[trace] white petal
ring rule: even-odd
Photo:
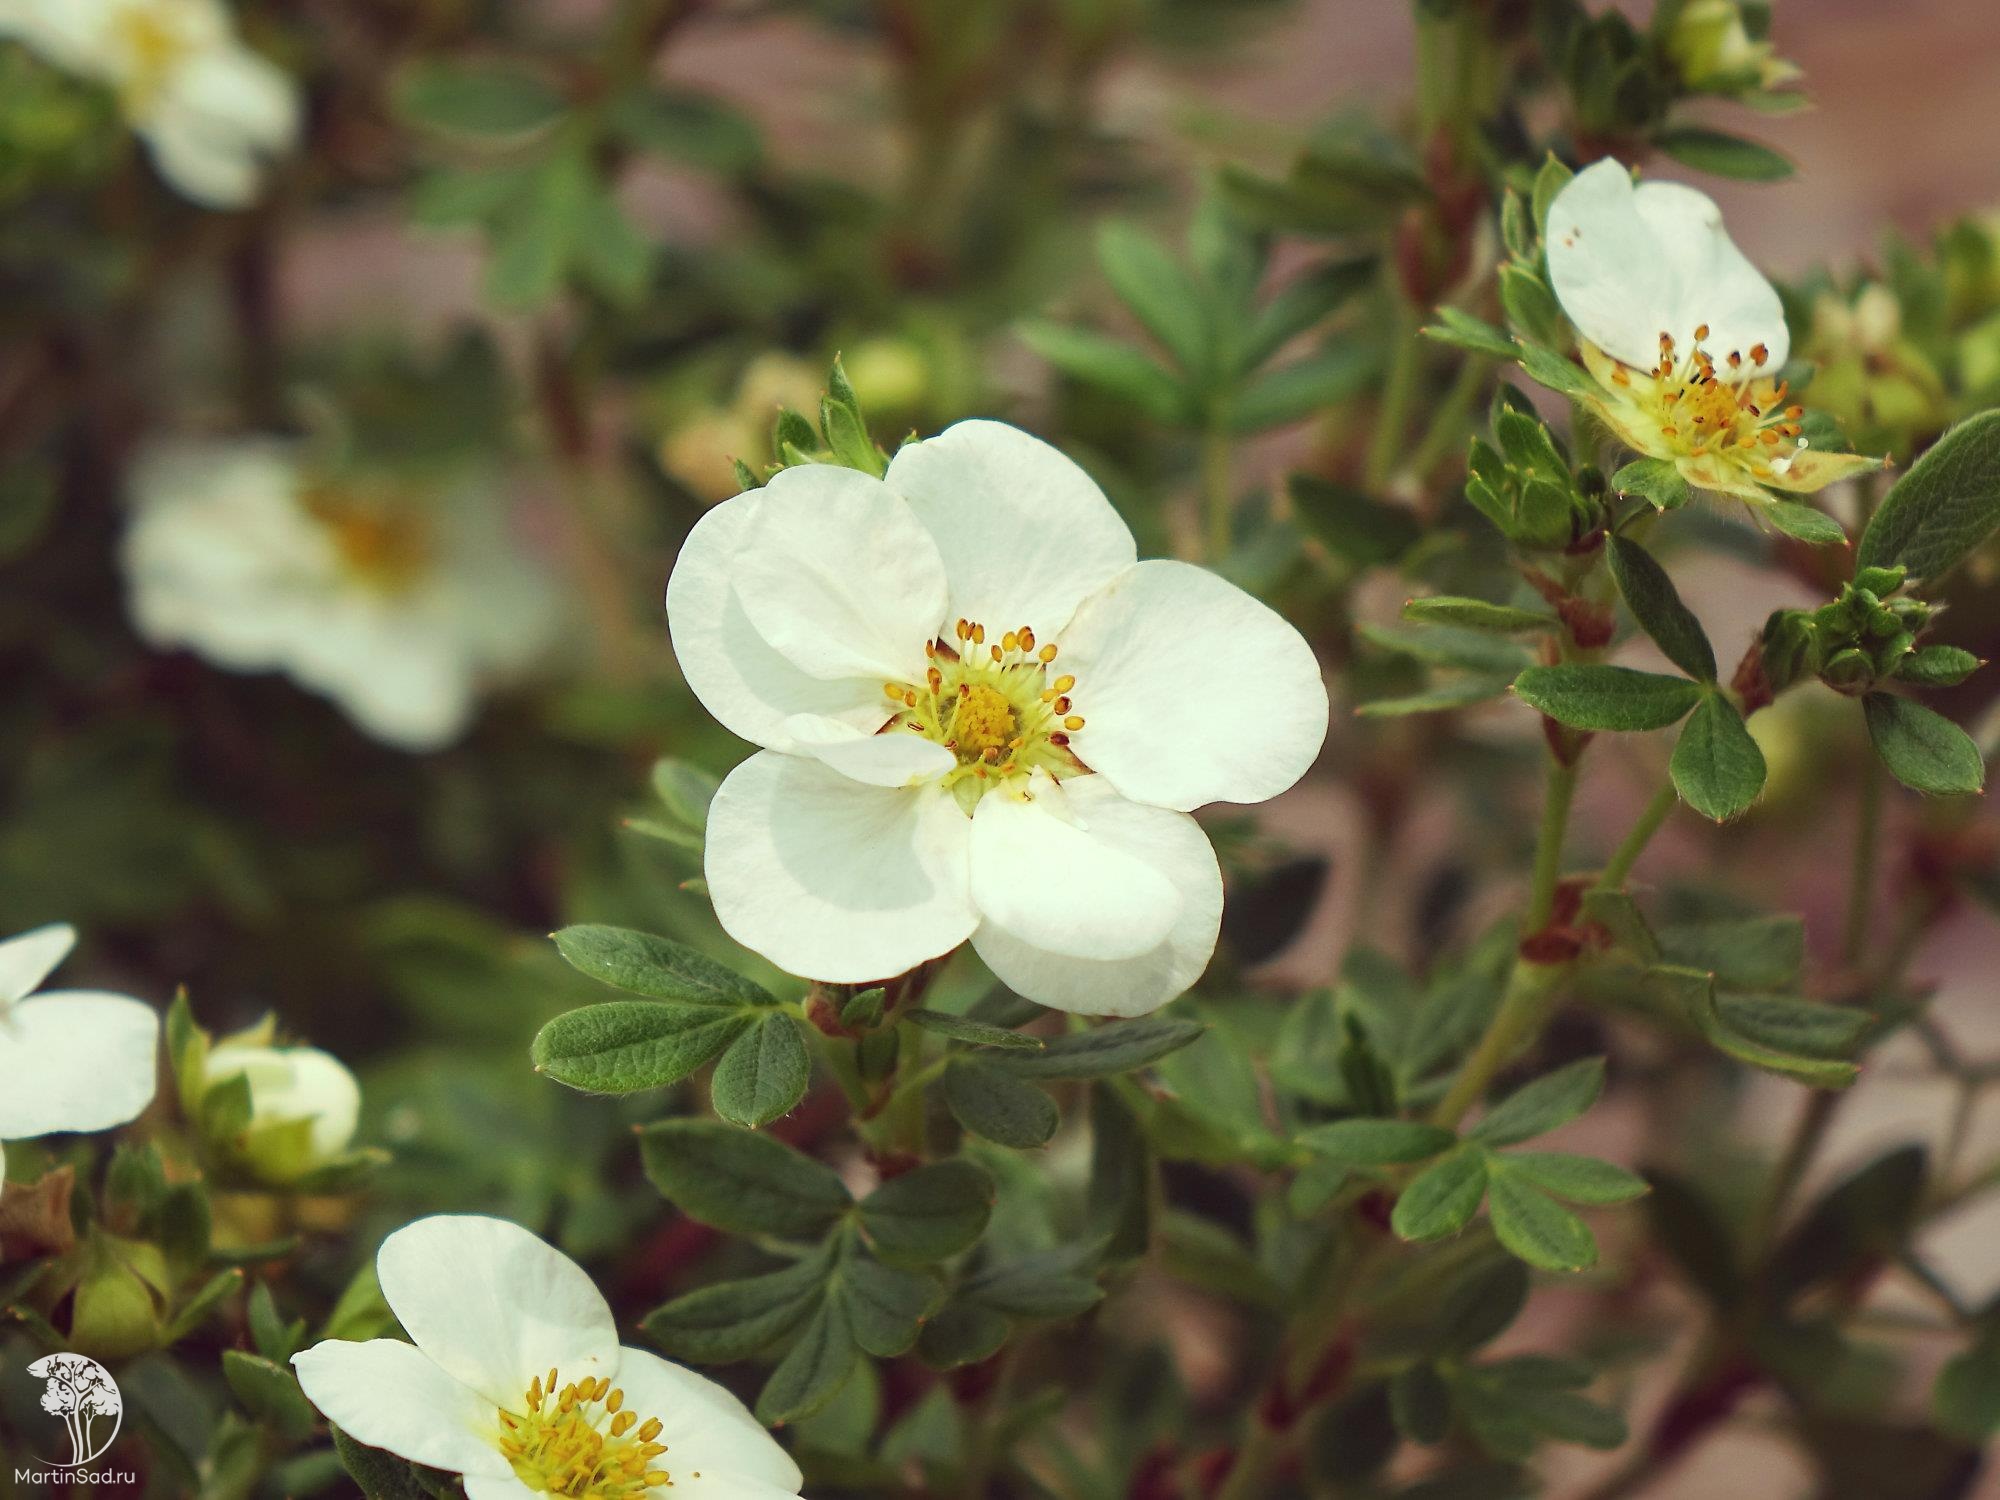
[[[48,924],[0,942],[0,1007],[31,994],[70,952],[76,941],[75,929],[67,924]]]
[[[966,856],[970,824],[950,795],[939,788],[887,789],[862,785],[815,761],[765,750],[739,765],[719,788],[709,813],[705,874],[720,923],[732,937],[793,974],[830,981],[855,982],[893,977],[962,943],[978,921],[967,891]]]
[[[935,742],[905,729],[871,733],[837,720],[811,715],[796,715],[784,721],[784,734],[796,753],[815,759],[853,780],[879,787],[911,787],[933,780],[950,771],[957,763],[954,755]]]
[[[973,821],[970,851],[970,890],[983,922],[1043,951],[1080,958],[1129,959],[1158,947],[1175,924],[1182,898],[1167,877],[1146,862],[1095,836],[1088,824],[1066,818],[1062,795],[1024,797],[1005,790],[990,793],[980,800]]]
[[[209,1054],[205,1077],[212,1084],[245,1074],[251,1081],[252,1124],[259,1126],[310,1119],[312,1155],[322,1162],[347,1150],[357,1127],[361,1096],[356,1078],[338,1059],[322,1050],[308,1047],[278,1048],[223,1044]]]
[[[174,78],[173,93],[177,104],[205,119],[218,134],[227,134],[243,145],[274,153],[291,147],[299,131],[299,91],[291,77],[267,59],[237,43],[206,47],[190,58]]]
[[[462,1479],[467,1500],[533,1500],[546,1492],[532,1490],[511,1471],[504,1475],[467,1475]]]
[[[161,176],[184,197],[201,206],[218,210],[246,208],[254,199],[261,179],[261,165],[250,147],[227,130],[218,130],[210,121],[179,107],[157,113],[142,131]]]
[[[52,991],[23,1000],[0,1014],[0,1138],[23,1139],[56,1132],[95,1132],[131,1122],[152,1102],[157,1086],[158,1012],[141,1000],[109,993]]]
[[[1094,480],[1059,449],[1011,426],[986,419],[959,422],[938,436],[902,447],[892,462],[886,477],[936,539],[950,584],[949,618],[984,622],[993,636],[1028,624],[1042,640],[1054,639],[1083,599],[1137,560],[1132,534]]]
[[[1718,206],[1707,195],[1674,181],[1633,184],[1626,166],[1607,158],[1582,171],[1557,195],[1549,210],[1547,250],[1553,287],[1563,309],[1582,336],[1627,364],[1646,369],[1659,363],[1661,333],[1671,334],[1683,357],[1694,343],[1695,330],[1705,322],[1709,334],[1702,342],[1727,377],[1726,354],[1742,352],[1747,376],[1749,351],[1761,342],[1769,350],[1763,371],[1773,371],[1789,357],[1789,336],[1778,294],[1728,237]]]
[[[884,721],[883,678],[877,675],[829,680],[807,675],[763,639],[751,622],[732,584],[744,536],[765,492],[758,489],[719,504],[704,514],[684,541],[666,588],[666,606],[673,649],[687,683],[708,711],[733,734],[767,748],[786,748],[781,725],[792,714],[809,714],[838,719],[870,732]]]
[[[675,1495],[687,1491],[721,1500],[747,1500],[753,1496],[798,1494],[803,1478],[795,1462],[734,1395],[716,1382],[642,1349],[625,1348],[618,1383],[627,1393],[626,1407],[644,1420],[656,1416],[664,1425],[658,1440],[669,1451],[656,1462],[671,1471]]]
[[[326,1341],[293,1356],[292,1364],[305,1394],[331,1422],[365,1446],[380,1448],[414,1462],[460,1474],[511,1475],[511,1468],[496,1446],[497,1410],[494,1404],[446,1373],[415,1347],[397,1340],[381,1339],[366,1342]]]
[[[379,742],[411,753],[426,753],[444,748],[463,736],[477,712],[477,668],[451,630],[450,622],[373,596],[362,586],[322,600],[312,629],[300,632],[289,653],[289,673],[300,685],[333,699],[359,728]]]
[[[1137,564],[1083,604],[1061,641],[1061,668],[1079,679],[1071,697],[1086,726],[1071,734],[1071,749],[1130,799],[1185,811],[1216,801],[1255,803],[1284,792],[1310,768],[1326,736],[1329,700],[1316,658],[1299,632],[1258,600],[1216,575],[1189,564],[1158,559]]]
[[[1207,967],[1217,940],[1223,901],[1221,876],[1214,852],[1200,826],[1188,815],[1125,801],[1101,777],[1089,776],[1065,782],[1069,806],[1098,842],[1141,860],[1167,878],[1179,893],[1179,911],[1172,930],[1152,951],[1122,960],[1076,958],[1041,950],[989,922],[974,933],[973,946],[987,966],[1015,992],[1045,1005],[1079,1014],[1133,1016],[1149,1013],[1189,988]]]
[[[519,1410],[531,1379],[557,1367],[563,1383],[617,1372],[617,1332],[608,1305],[587,1274],[575,1262],[522,1227],[507,1221],[479,1216],[433,1216],[390,1234],[378,1252],[377,1269],[384,1297],[420,1350],[446,1372],[497,1405]]]
[[[744,533],[732,577],[737,596],[758,633],[803,672],[821,679],[874,677],[878,694],[884,681],[919,681],[926,664],[922,646],[936,635],[946,609],[945,572],[934,541],[904,501],[879,480],[856,471],[824,465],[804,465],[783,470],[768,483]]]

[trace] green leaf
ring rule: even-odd
[[[788,1113],[803,1097],[811,1076],[811,1063],[799,1024],[784,1011],[767,1010],[727,1048],[717,1066],[711,1084],[711,1102],[717,1114],[734,1123],[755,1129]]]
[[[1519,264],[1508,262],[1500,266],[1498,276],[1500,299],[1510,324],[1525,338],[1536,343],[1546,343],[1557,338],[1563,326],[1563,314],[1548,284],[1535,272]]]
[[[1453,1404],[1451,1389],[1433,1363],[1421,1360],[1399,1372],[1391,1382],[1390,1393],[1392,1417],[1397,1431],[1410,1441],[1427,1446],[1441,1443],[1449,1434],[1452,1422]]]
[[[962,1283],[962,1294],[1010,1317],[1026,1319],[1059,1319],[1077,1316],[1102,1300],[1104,1291],[1089,1271],[1101,1247],[1089,1242],[1031,1254],[986,1267]]]
[[[1936,795],[1970,794],[1982,790],[1984,777],[1983,761],[1977,746],[1965,732],[1940,715],[1908,699],[1881,691],[1865,695],[1863,705],[1869,734],[1877,755],[1897,780],[1916,791]]]
[[[1954,427],[1929,448],[1896,483],[1868,525],[1856,552],[1857,567],[1903,565],[1917,578],[1937,579],[1966,557],[2000,526],[2000,410],[1983,412]]]
[[[680,1119],[657,1122],[638,1132],[645,1174],[664,1195],[694,1219],[730,1232],[802,1239],[816,1237],[851,1208],[852,1197],[832,1169],[765,1135],[750,1133],[714,1121]]]
[[[1519,1261],[1508,1257],[1488,1260],[1451,1291],[1444,1301],[1431,1336],[1437,1353],[1462,1356],[1491,1342],[1512,1325],[1527,1303],[1530,1278]]]
[[[1941,1370],[1934,1388],[1932,1406],[1937,1425],[1967,1443],[1984,1444],[2000,1434],[2000,1320],[1989,1323],[1971,1345],[1952,1357]]]
[[[593,164],[575,150],[557,152],[531,170],[520,193],[492,229],[492,253],[487,267],[486,294],[493,303],[511,311],[529,311],[547,304],[558,293],[571,266],[582,224],[592,199],[602,193]]]
[[[1899,660],[1894,674],[1897,679],[1923,686],[1938,687],[1954,686],[1963,681],[1985,663],[1970,651],[1947,645],[1931,645],[1916,650]]]
[[[762,145],[755,122],[734,107],[704,94],[678,88],[644,87],[622,94],[606,113],[606,126],[638,150],[654,152],[722,175],[743,173],[757,166],[762,157]]]
[[[1867,1010],[1773,995],[1721,995],[1715,997],[1719,1017],[1730,1030],[1760,1045],[1797,1058],[1841,1061],[1852,1057],[1876,1020]]]
[[[1649,976],[1673,989],[1697,1029],[1719,1050],[1751,1066],[1789,1077],[1814,1087],[1841,1088],[1852,1084],[1859,1070],[1850,1062],[1794,1054],[1749,1036],[1731,1024],[1717,996],[1713,974],[1665,964],[1649,969]]]
[[[1422,526],[1409,508],[1379,501],[1352,487],[1296,472],[1286,482],[1295,515],[1306,531],[1336,557],[1358,569],[1382,566],[1400,560],[1422,537]]]
[[[1555,198],[1574,177],[1575,173],[1550,150],[1538,169],[1531,189],[1531,212],[1536,231],[1545,238],[1548,213]]]
[[[918,1346],[919,1357],[933,1369],[950,1370],[985,1361],[1000,1351],[1013,1330],[1007,1317],[962,1297],[954,1297],[923,1327]]]
[[[1793,1225],[1771,1257],[1768,1270],[1772,1295],[1779,1306],[1813,1285],[1833,1285],[1887,1260],[1903,1249],[1924,1198],[1929,1159],[1923,1146],[1907,1145],[1886,1152],[1830,1188]]]
[[[1046,1079],[1094,1079],[1111,1077],[1144,1067],[1198,1040],[1207,1029],[1202,1023],[1158,1018],[1114,1022],[1052,1038],[1040,1052],[1003,1054],[993,1059],[996,1066],[1004,1066],[1019,1077]]]
[[[1116,294],[1185,371],[1199,376],[1209,364],[1209,330],[1200,290],[1189,275],[1154,238],[1126,222],[1108,221],[1101,225],[1097,239],[1097,260]]]
[[[1424,327],[1421,332],[1430,339],[1494,358],[1512,362],[1517,356],[1517,348],[1507,333],[1492,324],[1453,307],[1437,308],[1438,322]]]
[[[412,65],[402,72],[392,92],[396,111],[408,123],[431,130],[474,137],[510,138],[533,132],[553,123],[565,109],[564,97],[537,74],[503,64],[466,64],[431,61]]]
[[[1366,640],[1383,649],[1433,665],[1483,673],[1519,672],[1533,659],[1526,648],[1517,642],[1494,639],[1490,633],[1431,624],[1413,629],[1363,623],[1356,630]]]
[[[780,1426],[803,1419],[831,1402],[862,1356],[843,1298],[824,1298],[766,1383],[756,1403],[756,1417],[767,1426]]]
[[[1398,1198],[1391,1217],[1393,1231],[1404,1240],[1421,1241],[1435,1239],[1460,1231],[1475,1213],[1487,1188],[1487,1154],[1472,1146],[1462,1146],[1426,1169],[1408,1184]]]
[[[1125,399],[1156,421],[1171,422],[1184,418],[1192,408],[1187,392],[1172,374],[1140,350],[1102,334],[1043,321],[1029,321],[1016,330],[1026,345],[1064,374],[1083,383]]]
[[[956,1059],[944,1074],[943,1091],[948,1108],[963,1128],[982,1138],[1017,1149],[1031,1149],[1046,1144],[1061,1123],[1055,1101],[1045,1091],[999,1067],[971,1058]]]
[[[763,987],[727,969],[694,950],[668,939],[628,929],[597,925],[579,925],[565,928],[553,935],[559,952],[573,967],[595,979],[628,991],[692,1005],[739,1008],[776,1005],[775,999]]]
[[[916,1345],[923,1323],[943,1302],[943,1288],[933,1276],[884,1264],[857,1249],[850,1249],[841,1260],[835,1288],[846,1309],[850,1329],[861,1349],[879,1358],[894,1358],[907,1352]]]
[[[613,1001],[569,1011],[550,1020],[535,1037],[530,1054],[536,1071],[570,1087],[588,1093],[619,1094],[674,1084],[721,1053],[752,1023],[747,1015],[714,1007],[650,1001]]]
[[[1597,1101],[1604,1083],[1604,1059],[1590,1058],[1573,1062],[1521,1087],[1487,1112],[1471,1133],[1473,1138],[1489,1146],[1506,1146],[1544,1134],[1581,1116]]]
[[[915,1009],[904,1013],[901,1018],[924,1029],[949,1038],[976,1046],[1023,1051],[1042,1051],[1046,1045],[1043,1039],[962,1016],[924,1009]]]
[[[1596,1205],[1620,1204],[1637,1198],[1649,1191],[1646,1180],[1614,1164],[1591,1157],[1557,1152],[1514,1152],[1503,1157],[1509,1168],[1552,1195],[1573,1202]]]
[[[1526,703],[1566,726],[1587,730],[1642,731],[1666,728],[1688,714],[1704,697],[1701,687],[1688,679],[1605,665],[1568,664],[1530,667],[1516,677],[1513,692]]]
[[[1377,1166],[1422,1161],[1450,1148],[1458,1141],[1454,1131],[1415,1121],[1384,1119],[1354,1119],[1310,1127],[1298,1133],[1298,1142],[1323,1155],[1357,1166]]]
[[[285,1439],[296,1443],[310,1435],[318,1423],[318,1414],[306,1397],[291,1370],[264,1357],[235,1349],[225,1349],[220,1356],[223,1374],[234,1395],[251,1416]]]
[[[1792,176],[1794,165],[1777,151],[1753,141],[1698,126],[1677,126],[1657,131],[1653,143],[1683,165],[1718,176],[1744,181],[1773,182]]]
[[[1764,787],[1768,770],[1762,753],[1735,706],[1718,692],[1706,693],[1679,733],[1670,761],[1670,776],[1681,797],[1697,811],[1720,824],[1750,808]]]
[[[1492,699],[1507,691],[1513,683],[1509,676],[1478,675],[1440,684],[1418,694],[1373,700],[1357,705],[1355,713],[1369,717],[1395,717],[1421,713],[1449,711]]]
[[[1691,496],[1690,486],[1670,460],[1643,458],[1624,465],[1612,477],[1612,485],[1622,493],[1637,494],[1662,512],[1685,506]]]
[[[1491,1159],[1488,1185],[1490,1218],[1497,1238],[1508,1251],[1538,1269],[1576,1272],[1596,1263],[1597,1247],[1594,1238],[1581,1220],[1531,1183],[1527,1176],[1515,1170],[1509,1157]]]
[[[1403,618],[1417,622],[1504,634],[1553,631],[1561,628],[1561,620],[1547,612],[1491,603],[1483,600],[1456,596],[1432,596],[1407,600],[1402,609]]]
[[[365,1500],[434,1500],[452,1480],[452,1476],[416,1465],[386,1451],[361,1444],[336,1426],[331,1428],[332,1440],[341,1464]]]
[[[1668,962],[1714,973],[1717,983],[1730,989],[1775,990],[1795,983],[1803,963],[1805,938],[1802,919],[1791,915],[1773,915],[1665,925],[1656,932],[1659,951]]]
[[[973,1246],[984,1231],[994,1202],[994,1183],[981,1168],[966,1160],[956,1159],[918,1168],[882,1184],[860,1205],[860,1223],[875,1250],[885,1261],[921,1266],[945,1259]]]
[[[704,1287],[668,1302],[641,1321],[642,1331],[669,1355],[699,1363],[718,1364],[748,1359],[773,1345],[805,1319],[818,1304],[833,1268],[831,1247],[823,1247],[798,1262],[774,1273]]]
[[[1570,398],[1584,400],[1601,399],[1601,393],[1595,382],[1584,369],[1569,358],[1541,346],[1517,340],[1515,347],[1522,369],[1534,380],[1545,387]]]
[[[1844,544],[1848,538],[1838,521],[1803,503],[1773,499],[1756,506],[1752,513],[1764,516],[1777,530],[1795,539],[1817,546]]]
[[[1317,354],[1267,372],[1251,380],[1229,405],[1226,415],[1232,432],[1253,433],[1294,422],[1351,399],[1375,380],[1380,363],[1375,350],[1360,343],[1333,343]]]
[[[1378,270],[1373,258],[1363,257],[1325,263],[1293,279],[1254,315],[1237,351],[1237,370],[1243,373],[1261,366],[1294,338],[1304,334],[1333,313],[1342,304],[1374,281]]]
[[[1713,650],[1699,621],[1684,604],[1667,573],[1643,547],[1623,536],[1612,536],[1606,549],[1610,570],[1634,618],[1667,658],[1693,679],[1713,683],[1717,670]]]

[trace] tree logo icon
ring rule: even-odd
[[[28,1366],[28,1373],[47,1382],[40,1402],[43,1411],[63,1421],[72,1450],[68,1462],[58,1462],[55,1467],[80,1468],[98,1459],[115,1440],[122,1424],[123,1402],[117,1384],[103,1366],[83,1355],[60,1353],[44,1357]]]

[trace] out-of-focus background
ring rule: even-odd
[[[571,1096],[527,1075],[526,1041],[551,1014],[595,995],[540,938],[564,920],[621,922],[720,947],[685,849],[630,825],[658,819],[646,769],[663,754],[724,771],[742,752],[679,684],[658,603],[679,537],[769,452],[776,407],[812,412],[837,351],[885,442],[971,414],[1001,415],[1062,439],[1131,514],[1145,554],[1189,550],[1196,455],[1058,377],[1018,327],[1043,318],[1130,330],[1090,256],[1095,223],[1118,215],[1181,235],[1206,174],[1228,163],[1279,174],[1312,128],[1355,110],[1406,118],[1417,55],[1408,7],[1372,0],[1193,0],[1104,5],[694,4],[656,8],[650,78],[674,104],[632,126],[614,195],[626,229],[584,228],[609,265],[531,234],[566,198],[507,208],[505,174],[565,146],[528,103],[411,95],[429,61],[535,60],[588,96],[611,4],[299,3],[242,6],[244,29],[304,80],[310,156],[272,167],[269,193],[245,212],[207,218],[162,194],[134,155],[107,169],[88,157],[121,130],[110,111],[9,55],[0,96],[0,644],[0,931],[72,920],[86,937],[73,975],[164,1001],[183,983],[206,1025],[246,1025],[262,1012],[354,1063],[367,1091],[365,1137],[396,1152],[352,1242],[424,1209],[481,1208],[545,1227],[587,1259],[640,1240],[615,1268],[632,1307],[659,1301],[700,1247],[646,1225],[659,1206],[628,1160],[630,1109]],[[1946,220],[2000,210],[2000,7],[1987,0],[1790,0],[1777,8],[1772,40],[1803,72],[1813,109],[1762,117],[1718,101],[1712,119],[1769,143],[1797,165],[1781,182],[1704,182],[1749,256],[1786,281],[1877,268],[1888,231],[1922,244]],[[1498,814],[1530,817],[1532,726],[1496,707],[1470,715],[1471,783],[1410,780],[1405,756],[1437,747],[1397,724],[1349,723],[1339,694],[1330,753],[1308,782],[1254,818],[1215,819],[1232,880],[1227,978],[1279,996],[1329,982],[1357,937],[1420,965],[1518,900]],[[1836,969],[1851,821],[1789,794],[1809,775],[1851,794],[1860,732],[1827,706],[1758,721],[1774,779],[1764,807],[1739,827],[1669,826],[1641,872],[1653,884],[1742,893],[1804,913],[1816,963]],[[239,575],[189,563],[263,545],[259,489],[281,488],[332,527],[344,568],[445,577],[417,624],[341,604],[272,647],[285,601],[238,594]],[[1743,1161],[1778,1150],[1802,1104],[1799,1089],[1765,1078],[1730,1093],[1624,1092],[1560,1144],[1620,1160]],[[1807,1191],[1898,1140],[2000,1149],[2000,1090],[1961,1120],[1914,1038],[1871,1066],[1813,1162]],[[1991,911],[1965,901],[1928,928],[1911,970],[1939,987],[1932,1014],[1968,1058],[2000,1059],[2000,934]],[[1805,1495],[1811,1479],[1757,1398],[1646,1497]],[[1775,606],[1821,602],[1797,570],[1742,551],[1700,563],[1683,591],[1731,660]],[[1661,1275],[1609,1308],[1597,1288],[1540,1299],[1508,1344],[1617,1335],[1607,1318],[1694,1335],[1693,1303]],[[1235,1328],[1219,1304],[1164,1283],[1143,1308],[1197,1399],[1223,1397]],[[1231,481],[1246,498],[1275,493],[1288,467],[1339,468],[1343,429],[1301,414],[1236,446]],[[1594,759],[1578,812],[1577,863],[1601,854],[1651,789],[1643,750]],[[2000,1294],[2000,1208],[1942,1219],[1929,1248],[1969,1304]],[[1883,901],[1891,901],[1932,814],[1906,797],[1891,804]],[[1241,565],[1319,625],[1296,542]],[[419,699],[463,691],[463,715],[413,726],[372,688],[408,674]],[[1966,591],[1951,640],[2000,652],[2000,611]],[[1556,1494],[1582,1494],[1615,1460],[1574,1447],[1555,1455]],[[1355,590],[1354,617],[1391,622],[1409,589],[1393,577]],[[478,615],[435,661],[404,650],[407,629]],[[1679,1353],[1633,1376],[1634,1429],[1657,1407]],[[334,1290],[353,1259],[332,1236],[305,1254],[306,1276]],[[277,435],[305,469],[274,469],[232,445]],[[480,513],[462,576],[443,566],[462,508]],[[1921,1392],[1944,1352],[1915,1340],[1903,1396]],[[241,512],[199,513],[226,475],[252,497]],[[405,492],[428,506],[423,539],[400,531]],[[1972,686],[1950,707],[1976,725],[1990,690]]]

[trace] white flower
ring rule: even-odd
[[[1213,801],[1258,802],[1289,788],[1314,760],[1327,729],[1328,698],[1311,648],[1282,618],[1222,578],[1179,561],[1138,562],[1132,536],[1091,478],[1054,448],[1004,424],[971,420],[898,452],[884,481],[834,466],[797,466],[707,513],[685,542],[666,593],[675,650],[691,687],[726,728],[764,747],[726,778],[710,810],[705,874],[720,922],[732,936],[793,973],[854,983],[896,975],[967,940],[1014,990],[1049,1006],[1090,1014],[1144,1014],[1184,991],[1208,964],[1218,931],[1223,892],[1214,851],[1188,811]]]
[[[611,1311],[582,1268],[518,1225],[491,1218],[442,1216],[417,1221],[387,1237],[376,1263],[384,1297],[415,1343],[326,1341],[293,1357],[304,1392],[330,1420],[359,1442],[462,1476],[468,1500],[503,1500],[542,1493],[620,1500],[670,1485],[677,1496],[723,1500],[778,1500],[798,1494],[802,1480],[796,1465],[735,1397],[714,1382],[643,1350],[620,1347]]]
[[[0,943],[0,1143],[60,1132],[95,1132],[133,1121],[153,1100],[157,1082],[158,1015],[150,1005],[131,997],[96,991],[33,992],[74,946],[76,932],[66,924],[40,927]],[[0,1177],[4,1177],[4,1148],[0,1146]]]
[[[0,0],[0,36],[14,35],[59,66],[109,85],[117,93],[124,116],[145,140],[162,175],[186,198],[213,208],[241,208],[255,197],[265,160],[292,147],[299,131],[299,92],[290,77],[242,43],[221,0]]]
[[[132,612],[141,634],[157,648],[190,647],[220,666],[239,671],[282,669],[302,686],[330,697],[365,731],[385,743],[417,752],[447,745],[469,726],[481,683],[520,674],[547,647],[557,619],[551,582],[507,538],[495,509],[464,493],[437,501],[398,490],[315,481],[289,446],[273,441],[162,448],[142,457],[133,480],[138,509],[122,550]]]
[[[1789,356],[1789,333],[1778,293],[1731,241],[1714,200],[1694,188],[1666,180],[1634,184],[1626,166],[1607,157],[1577,174],[1552,200],[1545,230],[1552,285],[1565,312],[1584,338],[1626,365],[1649,370],[1660,364],[1663,347],[1690,353],[1700,344],[1722,362],[1717,371],[1726,380],[1748,379],[1754,368],[1767,373],[1781,367]],[[1743,365],[1728,366],[1726,356],[1733,352],[1743,357]]]
[[[1778,293],[1729,239],[1718,208],[1704,193],[1675,182],[1634,183],[1626,166],[1607,158],[1581,171],[1557,194],[1549,209],[1545,235],[1551,281],[1560,305],[1582,338],[1582,360],[1598,384],[1591,403],[1613,431],[1640,453],[1672,463],[1689,483],[1758,504],[1778,498],[1771,491],[1811,492],[1879,464],[1871,457],[1809,448],[1787,384],[1775,374],[1789,357],[1789,332]]]
[[[202,1080],[209,1089],[241,1077],[248,1089],[251,1112],[241,1143],[242,1154],[263,1180],[280,1183],[294,1180],[341,1157],[350,1148],[358,1123],[361,1093],[353,1074],[334,1056],[313,1047],[281,1047],[225,1039],[207,1054]]]

